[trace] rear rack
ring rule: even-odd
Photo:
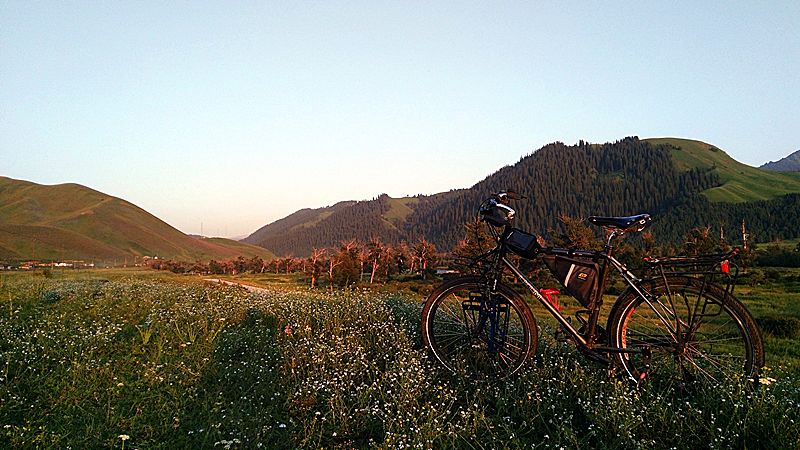
[[[704,289],[710,284],[715,283],[723,286],[727,295],[732,295],[739,275],[739,266],[732,260],[740,250],[734,249],[728,253],[709,254],[694,256],[652,257],[645,257],[649,272],[656,274],[666,281],[667,275],[679,275],[697,278],[702,280]]]

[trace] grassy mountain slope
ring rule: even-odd
[[[11,225],[1,224],[0,229],[0,258],[13,260],[30,259],[91,259],[95,258],[107,260],[126,256],[116,248],[72,231],[57,228],[31,225]]]
[[[761,200],[769,200],[789,193],[800,192],[800,174],[775,172],[749,166],[736,161],[723,151],[711,145],[699,141],[673,138],[646,139],[646,141],[656,145],[665,144],[673,147],[672,153],[676,166],[683,171],[698,168],[710,168],[720,176],[721,185],[707,190],[701,193],[713,202],[720,202],[737,203]]]
[[[0,247],[5,258],[22,259],[108,259],[136,256],[158,256],[164,258],[192,259],[231,258],[240,255],[270,257],[269,252],[253,247],[248,248],[234,241],[212,241],[190,237],[127,201],[75,184],[47,186],[0,176]]]
[[[209,238],[199,238],[202,240],[212,244],[226,248],[235,253],[235,256],[253,257],[258,256],[265,260],[274,259],[275,255],[270,251],[260,247],[240,241],[225,238],[215,237],[211,237]]]
[[[389,198],[389,208],[382,216],[391,223],[395,225],[399,225],[403,223],[408,216],[412,213],[414,208],[419,202],[419,198],[409,197],[403,198]]]

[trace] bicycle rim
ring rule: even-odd
[[[727,382],[739,382],[752,376],[754,371],[754,350],[751,336],[747,329],[744,318],[735,310],[735,306],[709,288],[703,289],[697,282],[681,286],[673,286],[669,296],[666,287],[657,288],[656,297],[649,304],[640,298],[635,298],[623,307],[616,338],[618,346],[640,351],[622,354],[622,363],[631,378],[637,381],[649,380],[683,387],[705,383],[716,385]]]
[[[459,283],[444,290],[433,299],[425,316],[424,329],[426,343],[437,361],[450,371],[461,377],[477,380],[486,380],[505,377],[514,373],[525,363],[535,344],[535,329],[525,305],[518,302],[509,295],[501,293],[494,294],[495,313],[489,310],[492,302],[485,299],[482,286],[477,283]]]

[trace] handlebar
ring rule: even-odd
[[[515,210],[504,202],[527,198],[512,191],[502,191],[492,195],[485,201],[481,205],[479,209],[479,215],[481,219],[491,225],[499,227],[502,226],[509,226],[516,214]]]

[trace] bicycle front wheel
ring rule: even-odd
[[[744,305],[717,285],[704,284],[700,279],[685,277],[673,277],[666,280],[650,280],[642,284],[652,295],[649,302],[631,290],[625,292],[616,302],[609,316],[608,330],[615,346],[630,351],[617,354],[616,358],[629,377],[638,383],[647,379],[681,387],[704,382],[715,384],[733,381],[754,380],[764,363],[763,341],[756,323]]]
[[[535,350],[537,343],[537,330],[535,320],[528,306],[522,298],[506,285],[499,285],[494,293],[489,294],[485,283],[478,277],[462,277],[443,284],[428,297],[422,312],[422,333],[424,343],[436,360],[445,368],[458,376],[476,380],[488,380],[506,377],[518,371]]]

